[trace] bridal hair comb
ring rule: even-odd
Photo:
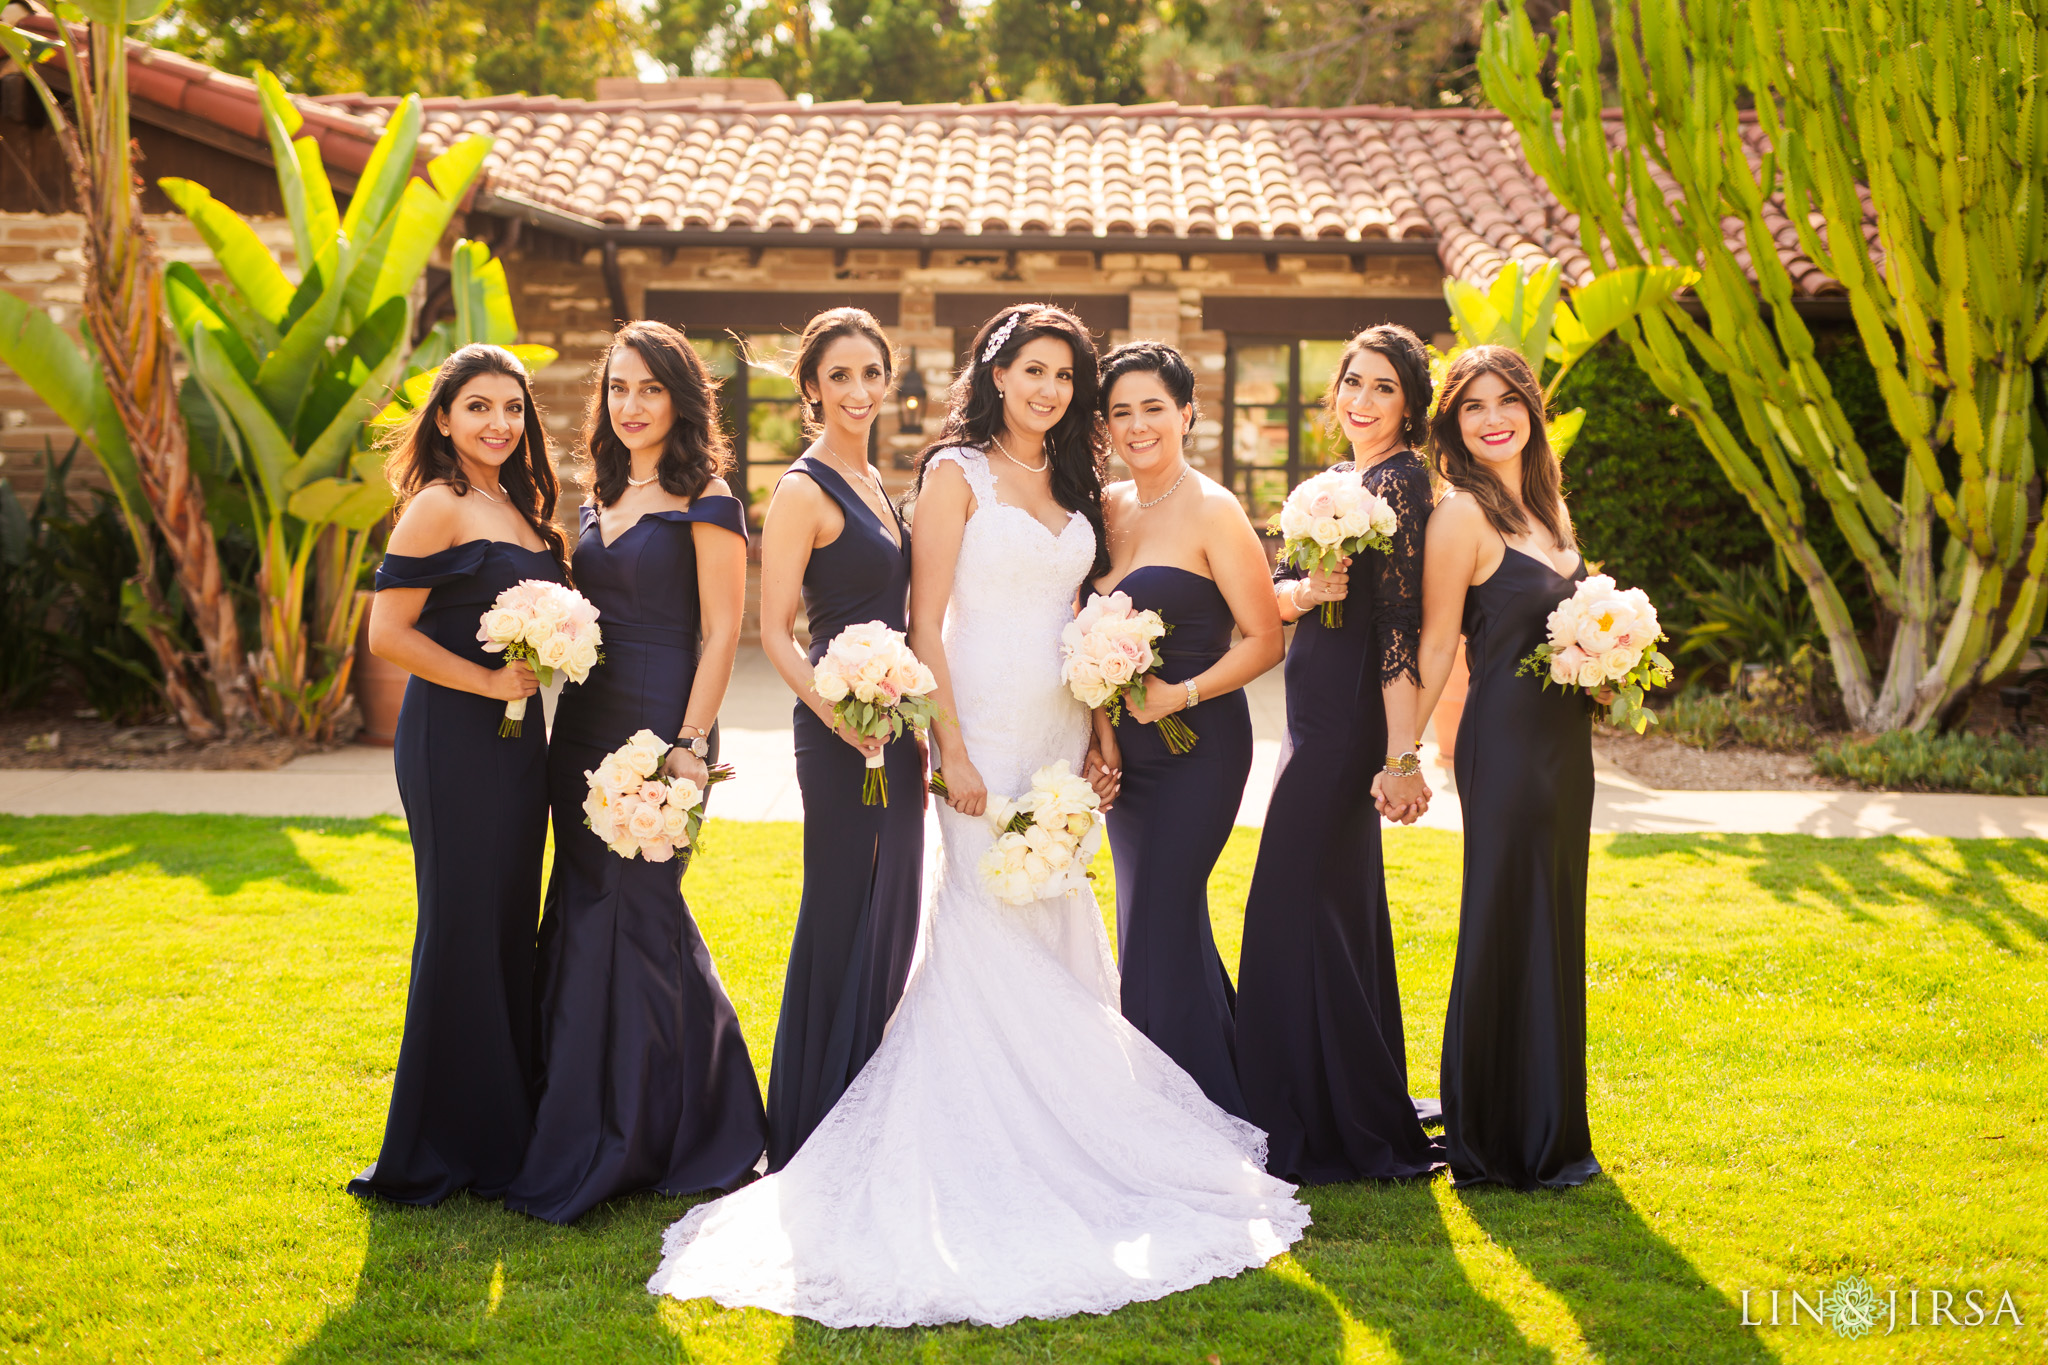
[[[993,360],[1016,329],[1024,315],[1024,310],[1017,310],[995,331],[981,352],[980,361],[985,364]]]

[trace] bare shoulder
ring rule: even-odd
[[[706,483],[700,492],[699,496],[715,496],[730,497],[735,496],[726,478],[714,475]]]
[[[1219,520],[1229,523],[1248,522],[1249,519],[1237,497],[1229,489],[1197,471],[1198,486],[1202,496],[1201,508],[1204,519],[1213,523]]]
[[[1475,498],[1455,488],[1445,489],[1432,514],[1429,529],[1432,537],[1448,533],[1477,534],[1484,525],[1484,514]]]
[[[461,495],[445,483],[435,483],[421,489],[409,499],[389,538],[388,547],[391,552],[408,557],[421,557],[450,548],[457,543],[464,519]]]

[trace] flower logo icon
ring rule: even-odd
[[[1821,1312],[1840,1337],[1859,1338],[1875,1325],[1881,1306],[1878,1295],[1862,1276],[1851,1276],[1838,1282],[1832,1291],[1825,1291],[1820,1297]]]

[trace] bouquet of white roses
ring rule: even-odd
[[[672,746],[644,728],[585,774],[589,789],[584,803],[585,823],[619,856],[629,859],[637,855],[651,862],[664,862],[695,846],[704,816],[703,805],[707,787],[735,776],[730,765],[711,765],[703,788],[686,779],[661,777],[663,763]]]
[[[1356,470],[1324,472],[1305,480],[1291,492],[1268,526],[1284,538],[1279,558],[1298,569],[1332,571],[1345,559],[1363,549],[1389,550],[1399,520],[1388,502],[1365,488]],[[1320,610],[1323,625],[1334,628],[1343,624],[1343,601],[1324,602]]]
[[[542,580],[524,580],[503,591],[481,618],[477,636],[487,653],[503,653],[507,661],[528,660],[542,686],[552,684],[554,671],[561,670],[570,681],[581,683],[602,659],[598,609],[584,596],[566,585]],[[509,700],[498,732],[502,738],[521,735],[528,698]]]
[[[1656,718],[1643,704],[1646,688],[1668,686],[1673,664],[1654,647],[1665,639],[1654,606],[1641,589],[1618,590],[1609,575],[1591,575],[1547,617],[1548,639],[1519,664],[1518,673],[1541,676],[1547,684],[1579,688],[1590,695],[1611,687],[1610,723],[1642,733]]]
[[[1007,904],[1024,905],[1066,893],[1085,884],[1087,866],[1102,842],[1103,824],[1098,796],[1085,778],[1075,775],[1065,759],[1035,772],[1030,790],[1015,800],[991,796],[986,817],[997,833],[993,846],[981,861],[980,872],[992,895]]]
[[[900,738],[906,726],[920,731],[930,725],[935,709],[929,695],[937,687],[933,673],[911,651],[903,634],[877,621],[848,626],[835,637],[814,669],[813,685],[820,696],[833,705],[833,717],[857,735],[885,740]],[[862,803],[887,805],[886,752],[867,759]]]
[[[1118,722],[1127,697],[1135,693],[1142,701],[1146,675],[1163,662],[1156,643],[1171,628],[1155,610],[1135,611],[1128,595],[1120,591],[1109,595],[1091,594],[1077,616],[1062,631],[1062,679],[1075,697],[1091,708],[1106,708],[1112,724]],[[1157,723],[1162,739],[1170,751],[1179,755],[1193,749],[1197,736],[1180,717],[1171,714]]]

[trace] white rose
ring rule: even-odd
[[[1597,657],[1589,657],[1579,668],[1577,683],[1581,688],[1596,689],[1602,686],[1608,681],[1603,665]]]
[[[1383,536],[1391,537],[1399,528],[1398,516],[1385,500],[1375,499],[1376,505],[1370,510],[1369,517],[1372,530]]]
[[[1573,664],[1571,655],[1565,650],[1556,650],[1549,658],[1550,680],[1556,684],[1569,687],[1576,683],[1577,671]]]
[[[1631,646],[1618,646],[1601,656],[1600,663],[1610,679],[1619,679],[1624,677],[1635,668],[1642,655],[1642,650]]]
[[[665,823],[662,808],[640,800],[629,807],[624,829],[628,836],[644,844],[661,836]]]
[[[579,682],[583,681],[599,661],[599,647],[595,641],[586,636],[576,641],[567,664],[567,670],[573,679]]]
[[[847,696],[850,690],[847,679],[835,669],[831,669],[821,664],[814,674],[814,688],[825,702],[836,704]]]
[[[686,843],[685,836],[687,828],[688,812],[685,807],[672,803],[663,809],[663,836],[672,843],[679,844]]]
[[[1106,685],[1119,688],[1129,683],[1137,672],[1136,667],[1128,657],[1118,653],[1103,660],[1101,666],[1103,680]]]
[[[556,632],[534,646],[536,664],[547,669],[561,669],[566,666],[574,650],[575,642]]]
[[[478,639],[496,647],[493,652],[519,640],[523,633],[525,622],[519,612],[500,608],[495,608],[485,613],[480,626]]]

